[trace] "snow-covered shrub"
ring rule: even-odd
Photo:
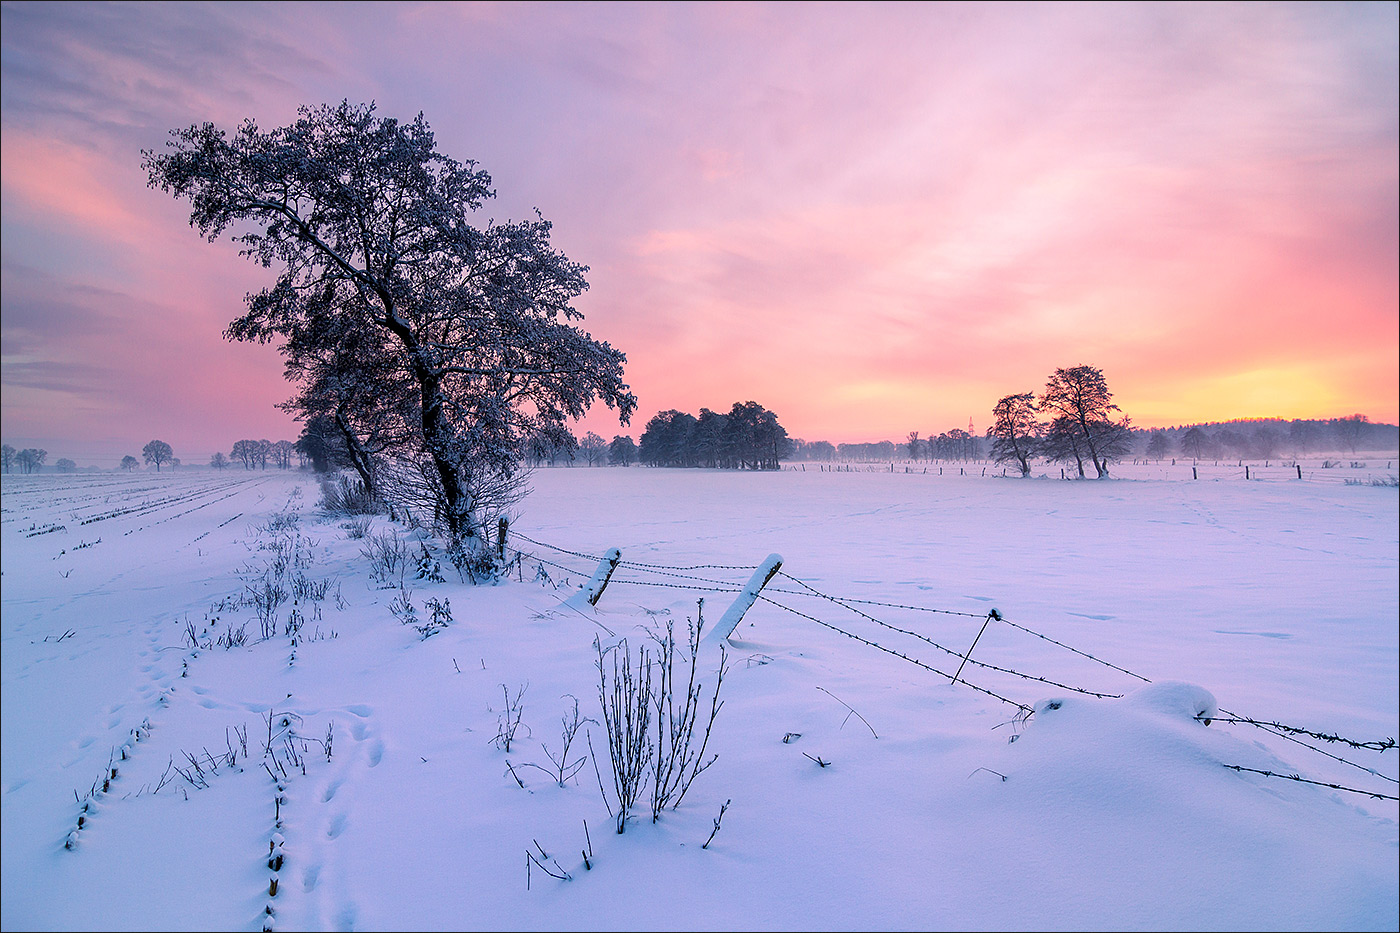
[[[367,490],[362,480],[342,473],[332,477],[321,477],[322,506],[326,511],[349,515],[367,515],[378,514],[381,510],[379,504]]]
[[[526,763],[525,766],[535,768],[549,774],[559,787],[564,787],[567,780],[575,776],[583,767],[588,759],[586,755],[570,761],[570,749],[580,728],[586,723],[595,721],[586,717],[581,717],[577,698],[567,694],[565,696],[572,700],[572,713],[561,717],[562,732],[561,749],[557,755],[549,749],[548,745],[542,742],[541,746],[552,765],[549,769],[534,763]]]
[[[523,714],[523,694],[528,687],[528,683],[522,685],[512,699],[507,687],[502,683],[505,705],[498,717],[498,727],[497,734],[492,740],[501,750],[508,752],[517,732],[521,725],[521,718]]]
[[[420,542],[420,553],[416,559],[416,571],[415,578],[439,583],[446,582],[441,573],[439,563],[432,555],[428,549],[426,543]]]
[[[364,539],[372,524],[372,518],[365,516],[359,516],[341,524],[340,528],[346,531],[347,538],[354,540]]]
[[[462,574],[474,584],[496,580],[501,569],[495,553],[478,538],[473,536],[453,542],[448,547],[448,558],[458,570]]]
[[[652,821],[656,822],[664,809],[678,807],[695,778],[714,763],[718,755],[704,756],[722,701],[719,694],[729,665],[723,648],[701,735],[695,735],[704,702],[704,684],[697,681],[702,616],[689,624],[688,658],[677,659],[677,646],[672,624],[668,621],[664,634],[654,636],[655,655],[645,645],[639,649],[635,667],[626,640],[605,651],[596,640],[599,693],[613,774],[617,832],[622,833],[643,788],[649,784]],[[604,791],[604,804],[612,809]],[[611,665],[605,659],[611,653]]]
[[[371,575],[386,585],[393,585],[396,579],[400,588],[409,557],[407,547],[393,531],[385,531],[378,534],[367,536],[362,551],[363,556],[369,560],[371,565]]]

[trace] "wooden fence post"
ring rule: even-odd
[[[612,548],[603,557],[589,582],[575,594],[565,600],[566,604],[580,605],[585,600],[591,607],[596,605],[607,585],[613,572],[620,561],[620,549]]]
[[[757,599],[761,591],[768,581],[778,572],[782,565],[782,557],[777,554],[770,554],[756,569],[748,582],[712,630],[703,639],[706,643],[726,641],[737,627],[744,615]]]

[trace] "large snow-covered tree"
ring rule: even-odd
[[[436,517],[454,543],[478,533],[483,520],[476,490],[492,489],[515,476],[531,438],[557,438],[598,399],[617,410],[626,424],[637,404],[622,375],[625,354],[574,326],[582,316],[571,303],[587,288],[585,269],[553,248],[545,219],[472,225],[472,215],[494,195],[488,173],[438,152],[433,134],[421,114],[409,123],[376,115],[375,106],[344,103],[303,109],[291,125],[264,131],[249,119],[230,135],[208,123],[172,132],[167,152],[142,152],[149,185],[192,202],[191,225],[212,242],[232,229],[243,256],[278,271],[274,284],[247,299],[245,313],[226,330],[230,339],[282,343],[293,378],[301,378],[306,360],[333,356],[347,334],[355,333],[361,351],[334,361],[336,373],[384,381],[389,413],[403,420],[413,442],[393,456],[428,468],[437,503]]]

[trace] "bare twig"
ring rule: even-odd
[[[878,739],[878,736],[873,728],[865,718],[852,707],[823,687],[817,686],[818,690],[835,699],[849,710],[848,715],[842,724],[842,729],[851,716],[849,715],[854,715],[867,725],[874,737]]]

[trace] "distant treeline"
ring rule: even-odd
[[[1400,451],[1400,426],[1372,422],[1364,415],[1356,414],[1336,419],[1245,419],[1152,429],[1134,429],[1135,447],[1140,455],[1155,459],[1175,455],[1199,459],[1235,457],[1261,459],[1303,455],[1316,452]]]
[[[986,439],[962,429],[955,428],[927,438],[921,438],[917,432],[912,432],[906,442],[898,443],[891,441],[833,444],[825,440],[809,442],[801,439],[794,440],[791,461],[829,462],[834,461],[879,462],[899,459],[965,461],[983,459],[986,451]]]
[[[1239,458],[1266,459],[1320,452],[1400,451],[1400,425],[1370,422],[1364,415],[1329,419],[1245,419],[1157,428],[1130,428],[1134,456],[1153,458],[1180,456],[1198,459]],[[887,441],[836,445],[826,441],[794,440],[790,461],[867,461],[922,460],[967,461],[986,459],[990,450],[990,435],[974,435],[956,428],[924,438],[914,431],[902,442]]]

